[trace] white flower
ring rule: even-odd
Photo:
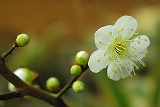
[[[107,71],[108,76],[109,78],[117,81],[118,80],[121,78],[125,78],[129,76],[133,77],[132,76],[132,71],[135,76],[134,66],[137,70],[138,69],[140,68],[133,62],[135,61],[139,61],[143,66],[147,66],[146,65],[141,59],[147,56],[145,56],[147,52],[147,47],[149,46],[150,42],[149,38],[145,35],[141,35],[137,36],[135,35],[138,35],[138,33],[135,33],[135,32],[137,28],[137,22],[133,17],[129,16],[123,16],[119,18],[114,25],[110,25],[102,27],[96,31],[95,36],[95,43],[98,50],[97,50],[91,54],[88,64],[91,71],[95,73],[97,73],[108,66]],[[134,36],[136,36],[136,37],[132,37]]]

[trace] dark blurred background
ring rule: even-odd
[[[86,51],[90,54],[97,49],[94,43],[94,34],[97,29],[103,26],[111,24],[113,25],[118,18],[124,15],[129,15],[134,17],[138,22],[138,27],[137,32],[147,35],[151,39],[151,44],[148,50],[151,54],[144,60],[148,66],[144,68],[140,65],[140,70],[136,71],[137,75],[132,78],[129,77],[123,80],[116,82],[107,78],[106,69],[96,75],[89,70],[79,78],[86,84],[86,89],[83,93],[77,94],[71,89],[64,95],[62,96],[65,102],[71,107],[160,107],[160,63],[159,49],[160,35],[160,0],[31,0],[0,0],[0,52],[1,54],[9,49],[13,44],[18,34],[26,33],[30,36],[31,42],[25,47],[16,49],[6,60],[6,65],[13,71],[21,66],[27,67],[33,71],[37,71],[40,75],[41,80],[43,84],[51,75],[59,78],[62,87],[71,79],[70,68],[75,62],[74,58],[76,53],[82,50]],[[18,98],[14,99],[11,99],[7,101],[0,101],[0,107],[51,107],[49,104],[34,98],[27,99],[23,98]],[[0,75],[0,93],[6,92],[8,91],[7,86],[8,82]]]

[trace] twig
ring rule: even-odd
[[[80,75],[73,77],[71,81],[60,90],[61,91],[56,94],[57,96],[55,97],[59,98],[67,91],[78,78],[88,69],[88,65],[84,66],[86,67],[81,67],[82,69],[82,73]]]
[[[16,47],[16,45],[13,45],[9,50],[1,55],[1,59],[3,59],[3,62],[5,58],[12,53],[12,52]]]
[[[0,94],[0,100],[6,100],[14,98],[20,97],[20,95],[18,91],[14,91],[12,92],[8,92]]]

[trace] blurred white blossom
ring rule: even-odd
[[[110,25],[102,27],[96,31],[95,36],[95,43],[98,50],[94,51],[91,55],[88,63],[89,67],[92,72],[97,73],[108,66],[107,71],[108,76],[109,78],[117,81],[118,80],[121,78],[125,78],[129,76],[133,77],[132,76],[132,71],[135,76],[134,66],[136,69],[140,69],[139,68],[134,62],[134,61],[138,61],[139,62],[144,66],[146,66],[146,65],[141,59],[147,56],[145,56],[147,52],[147,47],[149,46],[150,42],[149,38],[145,35],[137,35],[139,34],[135,32],[137,28],[137,22],[133,17],[129,16],[123,16],[119,18],[114,25]]]

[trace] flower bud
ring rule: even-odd
[[[8,90],[11,91],[15,91],[16,90],[14,86],[14,85],[9,82],[8,85]]]
[[[85,88],[85,84],[84,83],[80,81],[77,81],[73,83],[72,87],[74,91],[74,92],[79,93],[83,92]]]
[[[81,74],[82,70],[80,66],[78,65],[73,65],[70,70],[71,74],[75,76],[77,76]]]
[[[15,70],[14,73],[16,75],[26,83],[30,85],[32,84],[34,77],[33,72],[32,72],[27,68],[19,68]],[[15,89],[15,87],[10,83],[8,84],[8,88],[10,91],[14,91]]]
[[[77,53],[75,58],[77,63],[78,64],[83,66],[87,65],[89,58],[89,54],[88,53],[84,51],[81,51]]]
[[[27,45],[29,43],[30,39],[28,35],[26,34],[19,34],[16,39],[16,45],[17,43],[18,47],[22,47]]]
[[[48,90],[53,92],[57,92],[59,89],[60,84],[58,79],[54,77],[50,77],[46,82],[46,86]]]

